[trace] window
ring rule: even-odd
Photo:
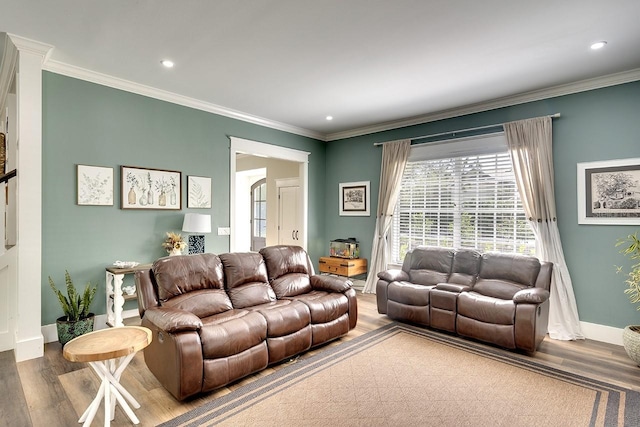
[[[424,144],[413,147],[402,181],[401,190],[395,212],[391,236],[392,262],[401,263],[409,250],[421,245],[476,249],[483,252],[494,251],[535,255],[535,238],[525,215],[519,196],[504,136],[500,133],[437,144]]]

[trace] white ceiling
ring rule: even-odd
[[[55,0],[0,0],[0,30],[55,46],[49,59],[53,64],[74,66],[179,95],[248,117],[253,121],[287,125],[299,133],[330,139],[400,124],[453,109],[611,74],[640,69],[640,1],[636,0],[392,0]],[[609,42],[601,51],[591,51],[588,45],[601,39]],[[161,67],[159,60],[169,58],[177,64],[172,70]],[[333,121],[325,121],[327,115],[335,116]]]

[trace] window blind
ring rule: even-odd
[[[395,212],[391,238],[393,263],[401,263],[407,251],[421,245],[476,249],[483,252],[494,251],[535,255],[535,238],[526,217],[518,194],[509,154],[504,149],[497,153],[469,155],[429,160],[410,161],[404,172],[399,199]]]

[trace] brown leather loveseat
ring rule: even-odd
[[[553,265],[529,256],[495,253],[481,253],[472,250],[431,247],[418,247],[407,254],[401,270],[393,269],[380,272],[376,290],[378,312],[394,319],[423,325],[490,343],[506,348],[534,352],[546,335],[549,312],[549,292]]]
[[[356,326],[357,318],[356,294],[349,279],[316,275],[307,253],[301,247],[273,246],[254,253],[199,254],[167,257],[156,260],[150,269],[136,272],[136,285],[142,325],[152,330],[154,340],[144,351],[145,361],[150,370],[173,396],[180,400],[199,393],[215,389],[328,341],[344,335]]]

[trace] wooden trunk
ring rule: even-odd
[[[319,261],[319,269],[321,273],[327,273],[350,277],[367,273],[367,260],[363,258],[351,259],[332,257],[321,257]]]

